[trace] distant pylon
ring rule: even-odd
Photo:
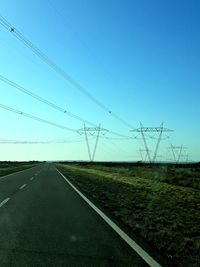
[[[176,146],[175,146],[171,144],[171,146],[169,147],[171,150],[173,155],[174,161],[174,162],[179,163],[181,158],[184,156],[186,156],[182,154],[183,152],[184,151],[188,148],[183,146],[184,145]]]
[[[139,132],[141,135],[144,143],[145,151],[146,151],[149,162],[155,162],[157,155],[158,150],[162,136],[163,132],[172,132],[172,130],[163,127],[163,124],[165,123],[160,123],[162,124],[158,127],[143,127],[142,123],[140,121],[140,127],[136,129],[130,131],[135,132]],[[158,134],[158,138],[154,152],[153,157],[151,157],[150,151],[148,146],[145,134],[151,132],[151,133],[153,132]]]
[[[107,131],[108,133],[108,130],[103,128],[102,129],[100,123],[98,127],[86,127],[85,123],[83,128],[78,130],[79,135],[84,133],[87,147],[89,158],[91,162],[93,162],[95,158],[97,148],[100,135],[101,132],[104,136]],[[89,137],[88,139],[89,134],[90,136],[94,136],[96,137],[94,148],[92,153],[91,148],[89,142]],[[96,132],[98,134],[95,136]]]
[[[146,149],[141,149],[137,150],[141,157],[141,159],[144,163],[147,159],[147,156]]]
[[[185,154],[187,155],[184,155],[185,159],[185,162],[188,163],[190,159],[190,155],[189,154]]]

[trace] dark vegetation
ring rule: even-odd
[[[143,237],[155,246],[159,250],[161,254],[166,256],[172,261],[174,266],[189,267],[200,266],[200,167],[200,163],[180,165],[172,164],[129,164],[121,163],[117,164],[111,163],[107,164],[103,163],[92,163],[83,163],[58,164],[60,170],[76,184],[79,188],[96,201],[112,215],[130,229],[133,233]]]
[[[30,168],[34,166],[39,163],[37,161],[21,162],[2,161],[0,161],[0,177],[3,176],[16,172]]]

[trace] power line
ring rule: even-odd
[[[120,137],[122,138],[118,137],[120,138],[110,137],[104,136],[106,137],[102,136],[100,137],[108,140],[115,140],[124,141],[131,140],[134,138],[132,137]]]
[[[50,67],[57,73],[61,76],[68,82],[74,86],[75,88],[81,92],[97,105],[107,113],[109,114],[119,121],[127,127],[133,129],[133,126],[120,117],[101,102],[90,93],[81,85],[68,74],[52,60],[36,46],[29,40],[24,36],[13,26],[2,16],[0,16],[0,23],[3,27],[9,31],[25,45],[30,49]]]
[[[103,140],[101,140],[101,144],[105,145],[103,146],[108,148],[109,146],[109,150],[113,150],[113,152],[114,152],[121,155],[122,154],[127,155],[127,152],[120,147],[118,146],[114,143],[109,140],[108,144],[106,141],[105,143],[106,139]]]
[[[38,95],[16,83],[1,75],[0,76],[0,80],[9,85],[13,87],[21,92],[26,94],[35,99],[49,106],[54,109],[67,115],[73,118],[83,122],[86,124],[89,124],[97,127],[94,123],[87,120],[66,110],[59,106],[42,97]],[[132,138],[119,133],[112,131],[108,130],[106,131],[114,135],[124,138]]]
[[[142,123],[140,123],[140,127],[136,129],[132,130],[132,132],[137,132],[141,134],[144,144],[145,149],[148,157],[149,162],[155,162],[158,150],[162,136],[163,132],[171,132],[173,131],[167,128],[164,128],[163,125],[164,124],[163,121],[159,127],[143,127]],[[147,133],[154,133],[158,134],[157,142],[156,145],[154,153],[153,158],[151,158],[150,151],[147,142],[145,134],[149,134]]]
[[[83,140],[79,138],[80,139],[74,140],[53,140],[43,141],[39,141],[23,140],[12,140],[0,139],[0,144],[59,144],[72,143],[83,142]]]
[[[100,125],[97,127],[86,127],[85,123],[84,126],[84,128],[78,130],[79,134],[84,133],[87,147],[89,158],[91,162],[94,161],[95,156],[100,135],[100,133],[108,132],[107,131],[107,129],[101,128],[101,125]],[[95,133],[97,133],[94,147],[93,152],[92,151],[89,143],[88,136],[89,135],[93,136],[93,138]]]
[[[181,157],[183,157],[183,152],[188,148],[183,146],[184,145],[176,146],[175,146],[171,144],[169,148],[171,149],[173,155],[174,161],[174,162],[178,163],[179,162]]]
[[[96,126],[95,124],[89,121],[84,119],[79,116],[72,113],[47,100],[25,88],[18,84],[1,75],[0,76],[0,80],[9,85],[24,93],[41,102],[49,106],[54,109],[63,113],[73,118],[83,122],[91,125]]]
[[[0,103],[0,108],[13,112],[31,119],[44,123],[49,124],[49,125],[69,131],[76,132],[76,133],[78,132],[74,129],[58,124],[41,118],[30,114],[28,113],[23,112],[8,106],[1,104]]]
[[[49,124],[49,125],[66,130],[78,133],[78,130],[73,129],[56,123],[46,120],[36,116],[32,115],[28,113],[23,112],[8,106],[1,104],[0,103],[0,108],[10,111],[29,118],[34,120],[39,121],[43,123]],[[116,133],[115,134],[120,136],[124,136],[123,135]],[[107,132],[112,133],[114,133],[114,132],[107,130]]]

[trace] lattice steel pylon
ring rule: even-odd
[[[147,158],[147,153],[146,149],[141,149],[137,150],[141,157],[142,162],[145,162]],[[144,153],[145,151],[145,155]],[[150,153],[150,150],[149,151]]]
[[[140,154],[142,162],[144,161],[143,151],[144,152],[145,152],[147,151],[143,149],[139,149],[138,151]]]
[[[144,144],[145,150],[147,154],[148,159],[150,163],[153,162],[155,162],[157,155],[158,150],[162,136],[163,132],[170,132],[174,131],[167,128],[164,128],[163,125],[164,124],[163,121],[159,127],[143,127],[142,123],[140,121],[140,127],[136,129],[130,131],[133,132],[137,132],[141,134]],[[158,135],[158,137],[155,149],[153,156],[153,158],[151,158],[150,150],[149,149],[146,138],[145,133],[157,133]]]
[[[174,161],[174,162],[179,163],[182,156],[183,157],[186,156],[181,153],[187,149],[187,147],[182,146],[184,145],[177,146],[173,146],[172,143],[170,147],[169,147],[171,150],[173,155]]]
[[[190,155],[188,154],[182,156],[185,157],[185,162],[188,163],[191,159],[190,160]]]
[[[84,134],[85,136],[86,143],[89,157],[89,159],[92,163],[94,161],[97,149],[99,139],[100,135],[100,134],[104,134],[104,136],[107,131],[108,133],[108,130],[103,128],[102,129],[100,123],[98,127],[86,127],[85,123],[84,125],[85,126],[77,131],[80,134]],[[91,149],[89,141],[89,135],[91,136],[95,136],[96,138],[94,148],[92,152]],[[96,133],[96,137],[95,135]]]

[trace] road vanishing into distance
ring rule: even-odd
[[[21,267],[26,266],[125,266],[134,266],[138,267],[149,266],[90,206],[77,193],[66,181],[53,164],[45,163],[29,169],[10,175],[0,178],[0,266],[17,266]]]

